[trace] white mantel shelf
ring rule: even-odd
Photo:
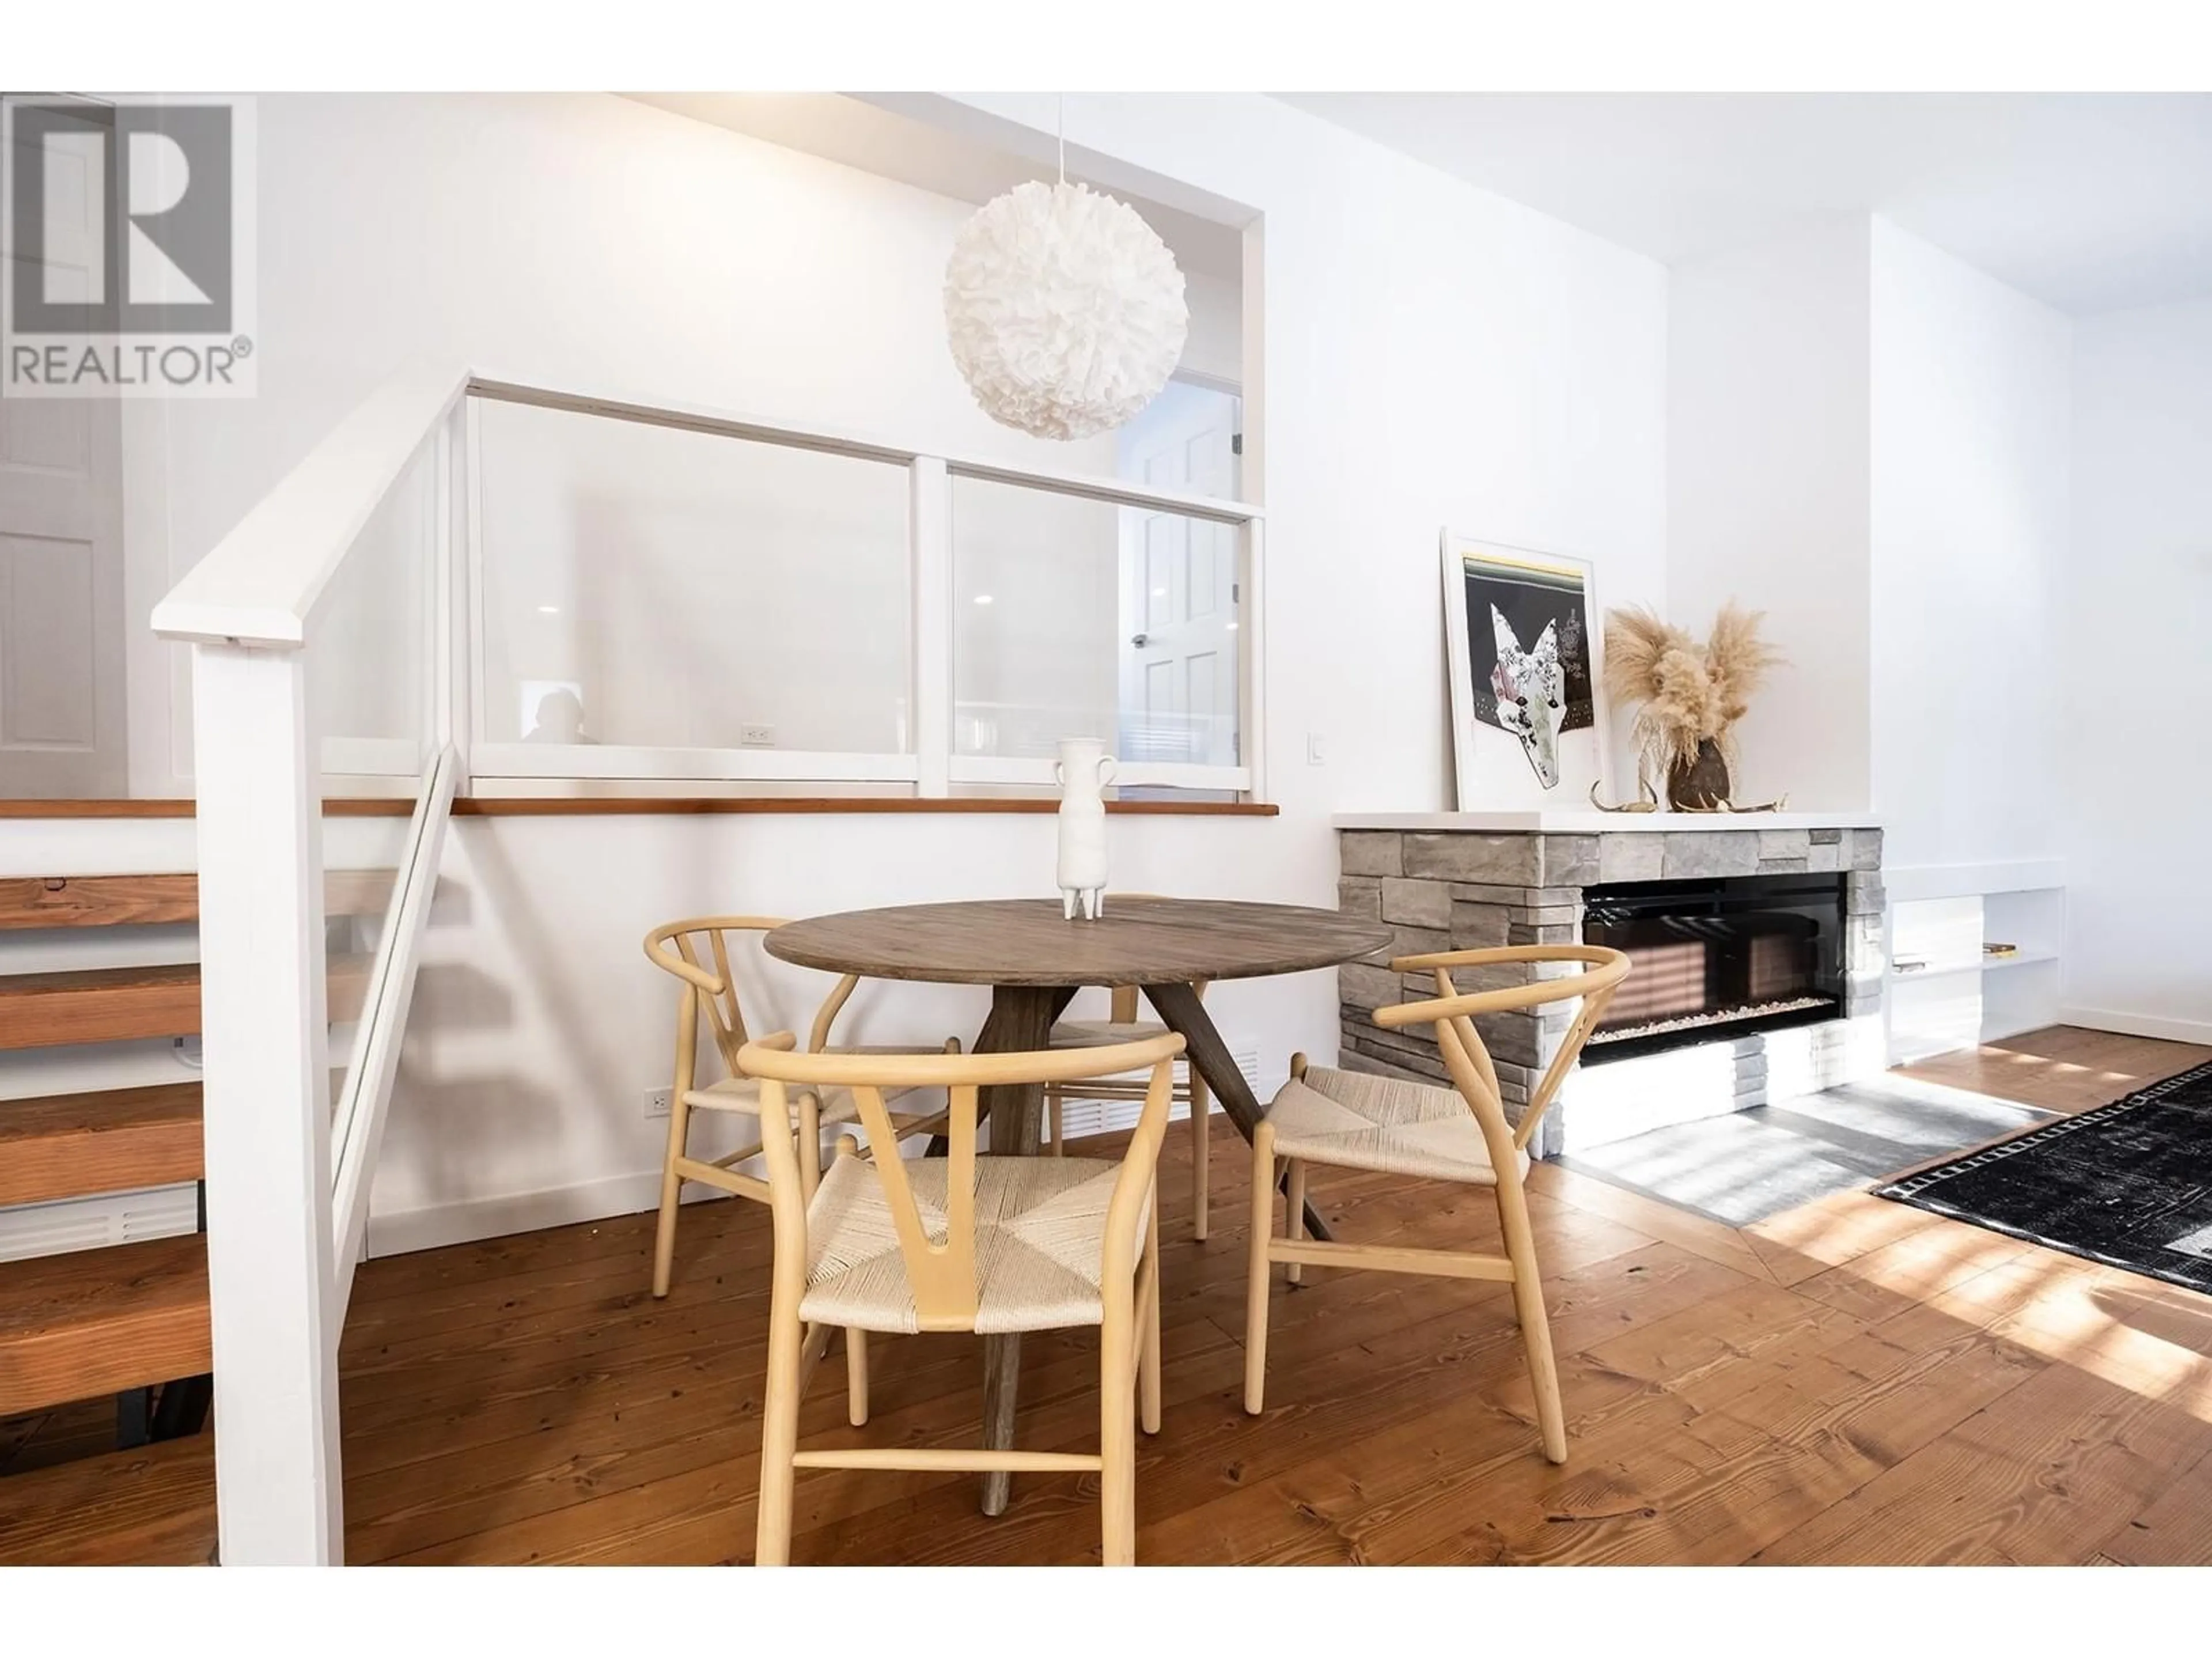
[[[1816,812],[1756,812],[1717,814],[1668,811],[1616,814],[1590,810],[1527,810],[1512,811],[1358,813],[1336,815],[1332,821],[1336,830],[1401,831],[1578,835],[1610,833],[1856,829],[1880,829],[1881,821],[1873,815]]]

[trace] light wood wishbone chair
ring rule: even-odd
[[[738,1060],[749,1035],[731,964],[730,934],[763,934],[783,924],[779,919],[753,916],[721,916],[680,920],[653,929],[644,940],[645,955],[681,982],[670,1113],[653,1269],[652,1294],[663,1298],[670,1290],[681,1188],[687,1180],[763,1202],[769,1200],[769,1184],[734,1167],[764,1152],[759,1141],[711,1161],[694,1158],[687,1152],[690,1115],[695,1109],[732,1111],[759,1118],[761,1085],[744,1073]],[[820,1181],[820,1129],[851,1121],[858,1109],[849,1093],[809,1091],[798,1097],[795,1114],[796,1157],[810,1193]],[[811,1052],[899,1054],[909,1048],[831,1044],[832,1026],[859,983],[856,975],[840,977],[814,1018],[807,1042]],[[854,1424],[865,1422],[866,1391],[865,1334],[848,1332],[848,1352]],[[705,1021],[726,1075],[702,1087],[696,1076],[699,1026]],[[892,1119],[901,1136],[933,1133],[943,1118],[939,1115],[902,1115]],[[958,1052],[958,1038],[947,1037],[944,1052]]]
[[[1394,973],[1433,972],[1438,997],[1375,1010],[1375,1022],[1389,1029],[1431,1022],[1454,1088],[1308,1065],[1303,1054],[1292,1056],[1291,1079],[1273,1099],[1254,1133],[1244,1406],[1255,1416],[1263,1412],[1271,1265],[1284,1262],[1293,1282],[1306,1265],[1510,1281],[1533,1381],[1543,1454],[1555,1464],[1567,1458],[1565,1419],[1525,1188],[1527,1146],[1631,964],[1622,951],[1591,945],[1530,945],[1435,953],[1395,958]],[[1304,1239],[1302,1217],[1309,1164],[1423,1176],[1493,1189],[1506,1255]],[[1516,1127],[1507,1120],[1494,1066],[1474,1023],[1481,1014],[1523,1010],[1578,998],[1583,1005]],[[1462,994],[1450,977],[1454,969],[1548,963],[1581,964],[1586,972]],[[1287,1163],[1285,1234],[1273,1237],[1273,1208],[1279,1157]]]
[[[1169,1115],[1173,1064],[1184,1042],[1172,1034],[1109,1048],[1010,1054],[882,1056],[798,1053],[788,1033],[746,1044],[738,1055],[744,1074],[762,1080],[762,1115],[772,1127],[799,1091],[846,1090],[855,1102],[875,1157],[837,1159],[818,1187],[811,1187],[787,1134],[764,1133],[775,1249],[757,1513],[757,1563],[784,1565],[790,1558],[795,1470],[801,1468],[1099,1472],[1104,1563],[1134,1562],[1134,1419],[1156,1433],[1161,1403],[1157,1159]],[[1089,1325],[1101,1328],[1101,1443],[1098,1454],[900,1446],[808,1451],[796,1446],[799,1402],[830,1328],[883,1332],[952,1331],[998,1334]],[[986,1085],[1073,1083],[1097,1065],[1150,1073],[1138,1125],[1119,1160],[977,1155],[978,1090]],[[946,1089],[948,1157],[902,1159],[884,1091],[898,1087]]]

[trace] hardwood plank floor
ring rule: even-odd
[[[1267,1413],[1255,1420],[1241,1408],[1245,1148],[1224,1125],[1215,1136],[1212,1238],[1189,1240],[1183,1137],[1170,1135],[1163,1170],[1164,1431],[1139,1440],[1139,1559],[1149,1562],[2212,1562],[2212,1299],[1853,1192],[1736,1231],[1567,1171],[1540,1168],[1531,1194],[1571,1435],[1570,1462],[1555,1469],[1538,1455],[1533,1401],[1505,1286],[1312,1271],[1304,1287],[1274,1290]],[[643,1215],[372,1262],[361,1269],[342,1353],[349,1558],[358,1562],[723,1562],[750,1556],[769,1256],[765,1212],[730,1200],[687,1209],[670,1298],[647,1296],[653,1218]],[[823,1563],[1083,1563],[1097,1556],[1096,1476],[1020,1476],[1005,1517],[981,1516],[972,1476],[811,1471],[798,1479],[795,1559]],[[875,1343],[872,1425],[845,1425],[842,1355],[833,1347],[804,1404],[802,1445],[967,1443],[980,1420],[980,1359],[970,1340],[927,1335]],[[2057,1030],[1955,1059],[1946,1081],[1979,1077],[2027,1103],[2078,1110],[2199,1058],[2185,1046]],[[1312,1193],[1334,1225],[1362,1238],[1498,1248],[1487,1195],[1405,1178],[1316,1172]],[[1096,1338],[1072,1332],[1026,1343],[1019,1445],[1088,1450],[1097,1437]]]
[[[1275,1292],[1267,1413],[1255,1420],[1241,1410],[1244,1148],[1225,1125],[1216,1131],[1212,1238],[1188,1239],[1182,1137],[1171,1136],[1162,1174],[1166,1407],[1162,1434],[1139,1441],[1139,1555],[1146,1561],[1685,1562],[1919,1560],[2212,1562],[2212,1301],[1852,1192],[1739,1231],[1564,1170],[1540,1169],[1532,1196],[1573,1438],[1566,1467],[1541,1462],[1521,1347],[1504,1285],[1322,1273]],[[362,1270],[343,1352],[349,1558],[357,1561],[744,1561],[751,1550],[769,1255],[764,1213],[741,1201],[687,1210],[672,1297],[657,1305],[644,1293],[652,1218],[642,1216],[370,1263]],[[980,1516],[971,1476],[812,1471],[799,1477],[796,1559],[811,1562],[1085,1562],[1097,1554],[1095,1476],[1021,1477],[1004,1518]],[[964,1338],[879,1339],[871,1425],[844,1425],[841,1356],[833,1349],[809,1391],[802,1444],[962,1444],[976,1432],[979,1364]],[[2031,1103],[2076,1110],[2197,1059],[2186,1046],[2054,1031],[1929,1066]],[[1314,1193],[1334,1225],[1360,1237],[1496,1248],[1487,1195],[1398,1178],[1316,1173]],[[1096,1340],[1078,1332],[1026,1344],[1020,1445],[1083,1450],[1096,1443]]]
[[[2212,1048],[2057,1025],[1923,1060],[1900,1069],[1904,1075],[2069,1114],[2101,1105],[2144,1085],[2212,1060]]]

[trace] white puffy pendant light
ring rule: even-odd
[[[1054,184],[1026,182],[986,204],[960,229],[946,268],[943,307],[953,360],[983,410],[1001,423],[1041,437],[1073,441],[1119,427],[1137,414],[1165,385],[1181,357],[1189,324],[1182,275],[1167,246],[1133,208],[1064,178]]]

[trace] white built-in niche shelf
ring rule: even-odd
[[[2063,866],[2059,860],[2044,860],[1980,865],[1903,866],[1887,872],[1889,969],[1886,980],[1890,1061],[1898,1065],[1990,1042],[2056,1022],[2059,1012],[2064,916]],[[1983,947],[1998,941],[2017,947],[2010,955],[1990,956]],[[1898,961],[1917,957],[1925,965],[1900,972]]]
[[[1892,981],[1919,981],[1967,973],[1984,973],[2008,969],[2056,963],[2059,958],[2057,951],[2020,950],[2007,955],[1993,955],[1985,951],[1977,958],[1942,963],[1931,962],[1926,966],[1908,969],[1892,967],[1888,975]]]
[[[1607,812],[1593,810],[1535,809],[1518,811],[1340,814],[1331,821],[1337,830],[1576,835],[1624,832],[1662,833],[1738,830],[1778,830],[1881,828],[1877,816],[1825,812],[1784,812],[1705,813],[1673,811]]]

